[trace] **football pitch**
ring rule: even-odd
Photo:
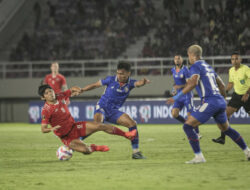
[[[177,190],[250,190],[250,162],[246,160],[245,156],[238,146],[227,137],[225,145],[216,144],[211,141],[212,138],[218,137],[220,133],[216,125],[201,125],[200,130],[203,137],[200,142],[202,150],[207,162],[203,164],[189,165],[183,163],[193,158],[193,154],[183,131],[181,125],[138,125],[140,136],[140,148],[147,159],[143,160],[131,160],[131,146],[129,141],[122,137],[110,135],[102,132],[94,134],[84,141],[88,144],[94,143],[100,145],[104,144],[110,147],[110,152],[96,152],[90,155],[84,155],[80,153],[74,152],[70,161],[59,161],[56,157],[56,150],[63,143],[51,133],[47,134],[41,134],[40,125],[35,125],[20,123],[10,123],[6,124],[2,123],[0,126],[0,190],[79,190],[83,189],[88,190]],[[250,125],[231,125],[244,137],[246,142],[250,147]]]

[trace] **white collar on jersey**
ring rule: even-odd
[[[129,78],[131,77],[129,77],[127,82],[125,83],[129,83],[131,79]],[[116,75],[115,80],[117,82],[119,82],[117,77]]]

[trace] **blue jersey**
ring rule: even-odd
[[[176,71],[176,67],[173,67],[171,70],[175,84],[176,85],[185,85],[187,81],[187,78],[188,80],[190,78],[190,74],[189,70],[186,66],[182,66],[180,70],[179,71],[179,72]],[[192,92],[190,92],[186,94],[185,98],[192,98],[193,95]],[[179,92],[185,87],[178,89],[177,92]],[[184,98],[182,98],[183,100],[184,102]]]
[[[135,87],[134,84],[137,81],[129,78],[127,83],[125,83],[121,85],[118,80],[116,76],[107,76],[106,78],[101,80],[101,84],[104,85],[106,85],[106,88],[98,103],[100,105],[107,108],[114,109],[119,109],[124,103],[129,95],[130,91]]]
[[[188,78],[190,78],[190,74],[188,68],[186,66],[182,66],[180,70],[179,71],[179,72],[176,71],[176,67],[173,67],[171,70],[171,71],[173,75],[174,81],[176,85],[185,85]],[[178,89],[178,92],[182,90],[183,89]]]
[[[204,123],[210,119],[212,116],[215,120],[217,124],[223,124],[228,121],[227,120],[226,111],[226,102],[220,93],[219,90],[218,86],[216,81],[217,75],[211,66],[207,64],[204,60],[198,60],[200,61],[196,61],[190,68],[190,73],[192,78],[193,75],[198,75],[199,77],[198,84],[196,87],[198,94],[202,101],[202,103],[199,109],[195,111],[194,111],[190,114],[199,121],[199,122]]]
[[[191,76],[196,75],[200,76],[199,77],[198,85],[196,87],[197,92],[199,96],[202,100],[210,98],[220,98],[224,99],[221,95],[216,81],[217,75],[211,66],[207,64],[204,60],[198,60],[200,61],[196,61],[190,68],[190,74]]]

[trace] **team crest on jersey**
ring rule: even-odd
[[[244,80],[240,80],[241,85],[242,84],[245,84],[245,80],[243,79]]]
[[[125,87],[124,90],[126,93],[129,91],[128,87]]]
[[[183,74],[182,75],[181,73],[180,78],[183,78]]]
[[[58,108],[56,108],[55,111],[56,113],[58,110]]]
[[[117,89],[117,92],[122,92],[122,90],[121,89]]]
[[[79,129],[83,128],[83,126],[81,125],[77,125],[78,130]]]
[[[65,113],[66,112],[64,108],[62,106],[61,111]]]

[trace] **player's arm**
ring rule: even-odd
[[[196,74],[194,75],[187,81],[186,85],[183,89],[182,91],[181,91],[176,95],[175,96],[168,99],[167,98],[167,102],[168,104],[175,103],[173,102],[179,99],[179,98],[185,94],[186,94],[194,89],[197,84],[198,84],[199,77],[200,76]]]
[[[63,84],[61,88],[62,92],[63,92],[67,90],[68,90],[68,88],[67,84],[64,84],[64,86]]]
[[[221,95],[225,98],[226,98],[226,94],[225,85],[221,78],[218,76],[216,78],[216,82],[220,91]]]
[[[76,96],[77,96],[82,93],[81,88],[77,86],[74,86],[70,88],[71,93],[71,97]]]
[[[55,130],[60,128],[61,126],[58,125],[54,127],[48,127],[48,124],[41,124],[41,129],[42,133],[48,133]]]
[[[98,88],[102,86],[101,80],[100,80],[95,83],[90,84],[82,88],[81,89],[81,93],[85,92],[86,91],[92,90],[93,89]]]
[[[233,88],[234,84],[233,82],[228,82],[227,86],[226,87],[226,93],[227,93]]]
[[[249,99],[250,95],[250,87],[247,92],[242,96],[241,100],[244,102],[245,102]]]
[[[140,87],[145,85],[151,82],[147,79],[145,78],[142,79],[137,81],[134,83],[135,88],[136,87]]]

